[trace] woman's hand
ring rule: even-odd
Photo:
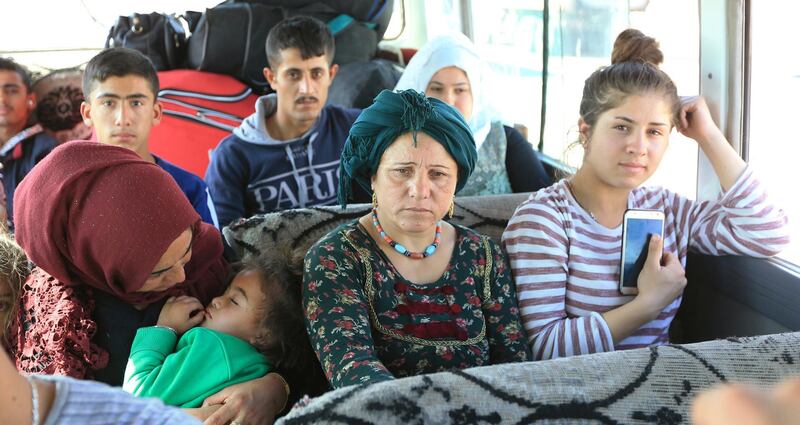
[[[214,404],[212,405],[205,405],[201,407],[197,408],[186,408],[182,410],[192,416],[202,421],[204,421],[223,406],[220,404]]]
[[[157,323],[158,326],[164,326],[172,328],[180,335],[184,333],[193,327],[199,325],[203,320],[205,316],[202,303],[196,298],[188,296],[180,296],[178,297],[170,297],[164,305],[160,313]],[[196,314],[192,315],[193,311]]]
[[[727,191],[731,188],[746,167],[745,161],[728,142],[724,135],[714,122],[704,98],[698,96],[681,98],[682,105],[679,116],[678,130],[686,136],[696,140],[701,148],[712,164],[723,190]]]
[[[725,140],[725,138],[721,131],[714,122],[704,98],[700,96],[681,97],[681,109],[679,113],[678,131],[687,137],[694,139],[702,146],[711,141],[720,139]]]
[[[611,332],[614,344],[618,343],[634,333],[642,326],[651,321],[656,319],[663,309],[678,297],[686,285],[685,273],[677,257],[669,253],[663,254],[662,238],[654,234],[649,242],[647,258],[637,281],[639,293],[632,301],[602,314]]]
[[[639,292],[634,301],[644,306],[645,311],[650,312],[652,321],[673,301],[681,294],[687,283],[684,270],[680,263],[678,258],[670,253],[663,253],[663,247],[662,238],[657,235],[652,235],[649,244],[647,258],[638,279],[637,283]]]
[[[234,421],[244,425],[251,425],[272,424],[276,415],[282,410],[286,403],[288,395],[285,390],[282,379],[272,372],[263,377],[228,387],[204,400],[204,406],[219,404],[223,405],[203,423],[207,425],[224,425]]]

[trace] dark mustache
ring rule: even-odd
[[[295,103],[300,103],[308,101],[311,101],[318,102],[318,100],[316,97],[310,96],[302,96],[304,97],[300,97],[295,100]]]

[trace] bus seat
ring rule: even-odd
[[[329,89],[328,96],[328,103],[348,108],[364,109],[372,104],[376,96],[384,89],[393,90],[402,73],[402,69],[395,63],[389,60],[379,58],[364,62],[353,62],[339,65],[339,70]]]
[[[800,346],[800,332],[764,336],[722,339],[686,345],[667,345],[533,362],[504,364],[417,376],[364,386],[354,386],[332,391],[294,409],[278,422],[357,423],[407,424],[411,418],[423,423],[465,422],[467,418],[490,418],[492,423],[526,422],[540,418],[560,418],[577,422],[595,419],[599,422],[618,423],[640,422],[688,423],[691,400],[698,393],[722,381],[744,381],[759,385],[769,385],[790,374],[797,374],[796,347]],[[225,240],[237,257],[258,256],[271,261],[283,261],[296,276],[302,273],[302,258],[312,244],[333,228],[366,214],[370,209],[369,204],[355,204],[343,210],[337,206],[289,210],[242,219],[223,229]],[[520,194],[456,198],[454,222],[478,230],[498,241],[512,212],[529,194]],[[693,309],[706,308],[710,301],[696,298],[691,292],[697,278],[691,271],[686,300],[699,301],[700,307],[687,303]],[[714,322],[718,328],[731,319],[726,313],[717,313],[699,325],[706,326]],[[408,414],[401,417],[393,414],[392,406],[400,406]],[[740,329],[727,330],[739,334]]]
[[[237,221],[223,229],[224,238],[236,257],[287,255],[292,252],[305,253],[319,239],[332,229],[367,213],[371,208],[371,204],[351,204],[344,210],[337,206],[330,206],[289,210],[259,215]],[[455,213],[451,222],[469,227],[490,237],[498,243],[509,219],[518,205],[528,197],[528,193],[467,197],[456,197],[455,202]],[[291,262],[291,258],[280,258],[280,262]],[[293,271],[301,273],[302,263]],[[273,257],[266,260],[277,261]]]
[[[797,348],[800,344],[800,332],[747,338],[737,338],[677,346],[663,346],[595,354],[543,361],[503,364],[415,376],[367,385],[350,386],[329,392],[293,409],[276,423],[357,424],[405,425],[411,423],[591,423],[622,424],[638,423],[691,424],[690,409],[696,395],[722,382],[746,382],[757,387],[767,387],[790,375],[798,375]]]
[[[414,48],[401,48],[400,50],[402,54],[403,62],[404,64],[408,64],[411,59],[416,53],[418,49]]]
[[[732,274],[739,263],[746,270],[759,274],[756,267],[768,260],[739,257],[711,257],[690,253],[687,263],[687,277],[689,282],[684,293],[684,300],[670,330],[671,340],[680,344],[734,336],[747,336],[800,330],[800,317],[795,312],[800,300],[800,288],[783,284],[779,278],[767,274],[764,282],[758,282],[756,278],[738,279],[743,283],[733,283]],[[222,230],[232,260],[250,256],[267,256],[266,260],[291,264],[303,256],[314,242],[339,225],[366,214],[372,207],[368,204],[353,204],[343,210],[337,206],[289,210],[244,218]],[[468,197],[456,197],[455,212],[452,222],[472,228],[499,242],[508,220],[518,205],[529,197],[528,193]],[[293,264],[295,273],[302,274],[302,263]]]

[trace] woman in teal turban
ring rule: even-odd
[[[454,195],[466,182],[476,163],[476,148],[469,128],[455,108],[411,90],[400,92],[383,91],[354,123],[341,157],[339,201],[344,207],[354,183],[372,192],[373,210],[368,214],[338,228],[317,242],[306,255],[303,298],[308,333],[333,388],[433,372],[529,359],[524,331],[521,325],[514,284],[504,254],[496,243],[472,230],[444,221],[445,215],[452,215]]]

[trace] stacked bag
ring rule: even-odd
[[[300,15],[311,16],[326,22],[335,36],[336,52],[333,63],[341,65],[357,62],[366,63],[375,57],[378,43],[387,29],[394,0],[229,0],[202,13],[188,12],[180,17],[156,13],[121,16],[107,37],[106,46],[122,46],[139,50],[150,58],[159,71],[183,68],[230,75],[250,86],[258,93],[268,93],[269,88],[262,71],[267,62],[264,46],[268,34],[272,27],[285,18]],[[188,38],[181,19],[192,33]]]

